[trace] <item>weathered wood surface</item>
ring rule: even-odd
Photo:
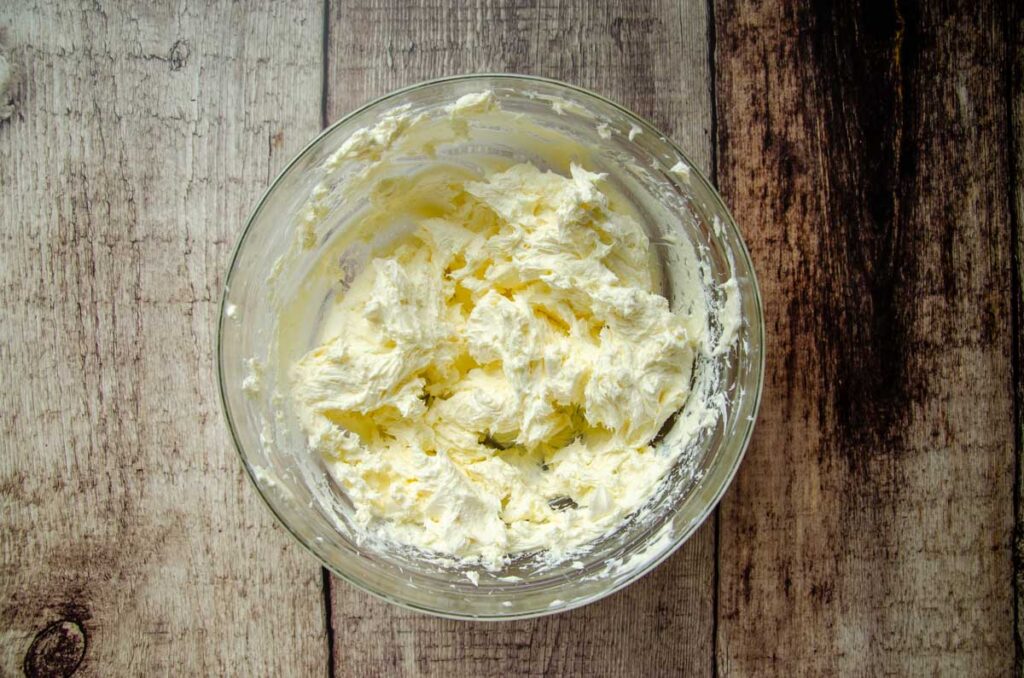
[[[81,675],[105,675],[1006,675],[1021,672],[1021,446],[1024,177],[1024,12],[1013,3],[878,4],[547,0],[351,0],[139,5],[103,1],[83,4],[0,2],[0,31],[20,76],[12,115],[0,131],[0,676],[77,667]],[[245,480],[221,422],[212,368],[216,303],[230,249],[250,208],[275,171],[321,127],[378,94],[425,78],[471,71],[513,71],[554,77],[589,87],[638,111],[677,139],[704,169],[714,170],[753,253],[764,295],[768,337],[765,397],[753,445],[716,523],[709,523],[673,558],[628,590],[587,608],[535,621],[495,625],[435,620],[389,607],[335,579],[325,593],[319,567],[276,526]]]
[[[1021,495],[1024,484],[1024,371],[1024,279],[1024,272],[1021,268],[1024,257],[1024,147],[1024,7],[1017,2],[1010,7],[1006,43],[1011,51],[1008,89],[1011,142],[1011,189],[1012,203],[1011,226],[1015,236],[1013,270],[1013,319],[1015,362],[1014,366],[1015,398],[1014,422],[1016,427],[1015,454],[1017,463],[1014,496],[1016,519],[1013,554],[1015,598],[1014,636],[1016,660],[1015,672],[1019,676],[1024,674],[1024,550],[1024,506]]]
[[[434,77],[471,72],[517,72],[550,77],[587,87],[635,109],[680,142],[704,170],[711,167],[711,112],[707,6],[704,2],[667,2],[610,3],[581,0],[529,3],[481,3],[456,0],[407,1],[390,3],[332,0],[328,31],[327,116],[332,121],[362,103],[399,87]],[[431,618],[389,606],[335,579],[332,588],[335,669],[338,675],[368,675],[378,672],[400,675],[710,675],[713,671],[714,526],[710,521],[668,562],[629,589],[599,603],[569,613],[535,620],[500,624],[456,622]]]
[[[53,675],[79,664],[79,675],[326,675],[326,653],[320,569],[277,527],[245,479],[222,422],[214,376],[213,346],[222,275],[245,217],[273,174],[320,126],[321,2],[118,3],[97,3],[1,2],[0,15],[12,63],[21,71],[12,117],[0,124],[0,522],[0,675]]]
[[[769,3],[723,0],[715,3],[719,175],[722,191],[745,231],[762,285],[767,321],[767,384],[755,442],[721,511],[718,667],[721,675],[1009,675],[1014,665],[1012,566],[1014,435],[1011,351],[1011,275],[1005,6],[995,3],[899,3],[886,9],[874,3]]]

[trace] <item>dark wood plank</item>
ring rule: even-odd
[[[544,0],[540,2],[468,2],[445,0],[391,2],[332,0],[329,30],[328,117],[333,120],[373,97],[421,80],[460,73],[490,71],[520,72],[552,77],[588,87],[639,112],[678,140],[704,169],[710,165],[710,101],[706,5],[701,2],[676,3],[665,1],[626,3]],[[388,606],[336,580],[332,588],[336,667],[338,675],[368,675],[380,672],[405,675],[651,675],[664,674],[709,675],[712,670],[712,610],[714,530],[706,526],[667,563],[624,592],[581,610],[533,621],[499,624],[477,624],[433,619]]]
[[[719,177],[721,185],[751,245],[763,291],[767,321],[767,386],[754,444],[721,511],[719,661],[721,675],[1007,675],[1014,663],[1011,543],[1013,520],[1014,433],[1011,364],[1011,268],[1004,5],[997,3],[772,3],[720,0],[715,5]]]
[[[221,284],[233,242],[270,177],[319,127],[321,7],[319,0],[189,3],[57,2],[0,2],[11,60],[21,74],[10,119],[0,122],[0,499],[0,675],[53,676],[78,668],[81,675],[314,675],[326,673],[327,660],[320,569],[278,528],[249,485],[224,430],[214,377],[213,350]]]
[[[1014,287],[1015,374],[1016,454],[1017,473],[1014,497],[1016,522],[1014,537],[1014,581],[1015,603],[1014,635],[1016,660],[1016,676],[1024,675],[1024,562],[1024,499],[1021,494],[1024,487],[1024,271],[1021,266],[1024,261],[1024,150],[1024,8],[1018,2],[1010,6],[1007,27],[1007,45],[1011,48],[1008,88],[1011,140],[1011,191],[1012,203],[1011,224],[1015,232]]]

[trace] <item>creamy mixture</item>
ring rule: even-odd
[[[706,342],[703,321],[672,312],[656,289],[649,241],[641,225],[609,199],[602,176],[573,163],[568,176],[539,170],[529,163],[473,177],[449,177],[427,206],[412,214],[416,222],[411,234],[376,255],[328,310],[320,345],[291,367],[292,396],[310,443],[354,506],[356,523],[393,540],[447,556],[478,559],[485,567],[498,568],[509,554],[534,550],[563,551],[607,533],[646,501],[675,458],[653,449],[651,442],[686,399],[696,354]],[[387,120],[339,150],[338,157],[376,157],[409,122]],[[489,94],[467,96],[451,108],[453,117],[462,110],[485,110],[493,105]]]

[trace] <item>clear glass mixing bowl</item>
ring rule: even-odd
[[[555,81],[511,75],[472,75],[427,82],[394,92],[357,110],[322,133],[295,158],[267,190],[249,220],[235,250],[225,284],[218,334],[219,383],[228,425],[247,472],[264,500],[285,527],[339,577],[390,602],[442,616],[481,619],[515,619],[557,612],[593,602],[635,581],[673,553],[711,513],[736,471],[750,438],[761,394],[763,366],[763,331],[761,301],[750,259],[734,220],[709,182],[695,169],[686,174],[678,163],[693,167],[682,151],[647,122],[593,93]],[[708,287],[710,324],[720,326],[716,302],[727,280],[735,279],[742,321],[730,352],[697,361],[695,375],[713,375],[711,391],[696,389],[679,416],[680,420],[699,398],[718,398],[718,419],[694,440],[663,431],[656,444],[684,446],[675,465],[650,501],[616,530],[552,566],[537,554],[521,554],[499,573],[473,568],[474,584],[463,565],[421,557],[406,548],[382,549],[361,539],[344,518],[345,499],[329,481],[319,460],[309,451],[282,394],[288,362],[312,347],[318,304],[292,314],[288,327],[280,327],[280,313],[317,259],[357,221],[361,205],[337,200],[309,249],[294,249],[301,213],[314,187],[324,178],[322,163],[358,129],[373,126],[384,112],[405,104],[430,115],[443,115],[443,108],[463,95],[492,89],[504,110],[530,117],[540,132],[530,139],[508,133],[497,122],[464,140],[437,148],[439,158],[471,166],[480,153],[494,154],[568,174],[567,159],[552,159],[544,153],[549,142],[566,136],[588,151],[578,161],[590,170],[608,173],[608,181],[639,208],[657,257],[663,289],[674,308],[685,302],[676,295],[674,280],[696,274],[692,266],[680,266],[687,257],[701,261]],[[342,269],[355,270],[366,263],[371,246],[353,245],[339,255]],[[409,171],[435,160],[422,154],[395,163]],[[293,353],[282,352],[276,338],[282,332],[292,333]],[[287,251],[296,255],[271,275],[276,261]]]

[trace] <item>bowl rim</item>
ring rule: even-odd
[[[324,128],[290,160],[268,185],[247,218],[243,229],[237,237],[225,270],[220,299],[216,338],[216,373],[221,410],[236,452],[259,497],[280,525],[327,570],[358,589],[386,602],[412,611],[449,619],[479,621],[510,621],[536,618],[569,611],[604,599],[632,584],[649,573],[674,554],[688,541],[715,511],[732,482],[747,451],[756,423],[763,394],[765,363],[764,315],[760,288],[749,251],[736,221],[714,185],[672,138],[631,110],[589,89],[550,78],[532,75],[484,72],[448,76],[421,81],[386,93],[361,105]],[[725,226],[739,247],[739,255],[749,275],[754,301],[758,348],[755,391],[749,420],[744,423],[743,437],[731,466],[722,473],[711,498],[670,547],[606,589],[553,608],[503,614],[475,615],[410,602],[379,590],[355,576],[340,570],[320,555],[312,544],[295,532],[275,507],[259,482],[240,441],[230,407],[225,385],[223,345],[227,300],[239,255],[258,214],[284,176],[316,146],[336,129],[367,110],[416,90],[453,82],[478,80],[502,80],[551,85],[593,98],[616,109],[645,132],[656,135],[689,166],[706,188],[715,205],[726,217]]]

